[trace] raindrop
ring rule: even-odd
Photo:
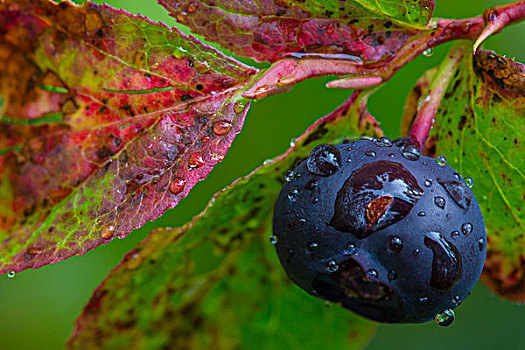
[[[333,259],[330,259],[326,264],[326,270],[331,273],[337,271],[339,266],[337,264]]]
[[[378,147],[390,147],[392,146],[392,142],[389,138],[385,137],[378,138],[375,142]]]
[[[418,256],[420,252],[419,249],[414,249],[413,254],[414,256]]]
[[[189,167],[192,168],[197,168],[203,165],[204,163],[202,153],[198,152],[194,152],[190,157],[189,162]]]
[[[170,191],[175,195],[176,195],[182,192],[185,186],[186,182],[186,180],[181,178],[176,178],[172,180],[170,184]]]
[[[305,185],[305,189],[312,190],[317,187],[318,187],[318,180],[316,179],[310,179]]]
[[[319,246],[319,244],[315,242],[312,242],[308,244],[307,249],[309,252],[313,252],[318,250]]]
[[[347,158],[347,163],[351,163],[352,161],[351,157]]]
[[[426,216],[426,213],[423,211],[422,211],[417,214],[419,217],[423,217]]]
[[[349,243],[345,246],[344,250],[344,254],[349,255],[353,255],[355,253],[356,249],[356,248],[355,244],[351,243]]]
[[[292,171],[290,170],[285,173],[285,180],[286,182],[290,182],[294,177],[295,173]]]
[[[425,235],[424,242],[426,247],[432,250],[433,254],[431,275],[431,279],[430,283],[431,287],[443,292],[449,291],[461,277],[462,269],[462,263],[461,256],[455,246],[444,238],[441,233],[435,232],[430,232]]]
[[[10,278],[14,278],[15,276],[15,272],[12,270],[11,270],[7,272],[7,277]]]
[[[246,106],[246,101],[242,100],[238,100],[234,105],[234,112],[237,114],[239,114],[245,110]]]
[[[295,141],[296,143],[295,139],[292,139],[289,144],[290,147],[294,147],[295,145]]]
[[[292,249],[288,249],[287,253],[288,253],[287,259],[285,259],[289,262],[290,262],[294,255],[294,251]]]
[[[447,309],[440,313],[435,316],[435,320],[438,325],[443,326],[449,326],[454,321],[455,317],[454,311],[450,309]]]
[[[372,150],[367,150],[365,153],[366,155],[370,157],[374,157],[376,154],[376,152]]]
[[[313,199],[312,200],[313,205],[314,204],[318,203],[319,199],[320,198],[315,198]]]
[[[275,243],[276,245],[278,241],[278,237],[276,235],[272,235],[270,238],[270,242],[275,245]]]
[[[470,234],[472,231],[473,227],[471,223],[464,223],[462,226],[462,233],[466,235]]]
[[[113,237],[115,231],[115,227],[112,225],[109,226],[104,228],[103,228],[101,232],[101,237],[106,240],[107,240]]]
[[[450,214],[446,214],[446,219],[450,220],[452,217],[452,215]]]
[[[392,252],[398,253],[402,250],[403,246],[403,242],[402,241],[399,237],[395,236],[390,237],[389,248]]]
[[[398,276],[396,272],[397,271],[392,270],[388,272],[387,277],[389,281],[390,281],[394,280],[398,278]]]
[[[307,159],[307,168],[309,172],[315,175],[323,176],[327,176],[331,175],[338,170],[341,165],[341,156],[339,150],[335,147],[331,145],[321,145],[314,148],[311,152]]]
[[[424,303],[428,301],[428,297],[424,296],[422,297],[420,297],[419,300],[421,303]]]
[[[307,220],[305,218],[301,217],[300,216],[297,220],[297,221],[299,225],[303,225],[305,224]]]
[[[442,209],[444,209],[445,205],[445,200],[444,198],[440,196],[436,196],[434,199],[434,201],[435,205]]]
[[[459,231],[454,231],[451,233],[451,237],[455,239],[459,237],[460,235]]]
[[[420,157],[420,152],[418,148],[412,145],[409,145],[405,147],[403,153],[404,158],[405,158],[412,161],[417,161]]]
[[[438,157],[436,161],[438,165],[443,166],[447,165],[446,164],[446,158],[442,156],[441,156],[439,157]]]
[[[461,299],[459,295],[456,295],[452,300],[453,303],[457,305],[459,305],[461,303]]]
[[[213,132],[217,135],[224,135],[229,132],[232,127],[232,123],[230,121],[224,120],[218,120],[220,121],[215,121],[213,124]]]
[[[473,186],[473,182],[472,178],[468,177],[466,177],[465,180],[465,182],[469,188],[472,188]]]
[[[422,52],[423,55],[427,57],[431,57],[433,54],[434,53],[433,48],[429,48],[427,49]]]
[[[291,202],[295,202],[297,200],[299,192],[297,189],[293,189],[289,192],[288,197]]]
[[[371,281],[377,278],[378,276],[377,270],[371,269],[366,272],[365,277],[367,280]]]
[[[428,179],[424,181],[426,182],[424,183],[426,187],[428,187],[432,186],[432,182],[433,184],[432,180]]]
[[[485,240],[482,238],[481,237],[478,241],[479,249],[481,251],[483,251]]]

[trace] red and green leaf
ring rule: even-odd
[[[17,271],[60,261],[75,254],[81,254],[116,237],[122,237],[173,207],[186,195],[197,181],[206,177],[216,163],[222,159],[243,123],[249,104],[240,96],[256,72],[175,29],[126,12],[88,2],[81,7],[65,1],[59,4],[42,0],[0,1],[0,133],[0,272]]]
[[[128,254],[97,289],[76,324],[76,330],[69,344],[70,348],[133,349],[137,348],[160,349],[168,347],[180,349],[237,348],[275,349],[300,347],[305,349],[334,348],[359,349],[366,343],[375,328],[374,324],[338,306],[326,307],[324,302],[310,296],[293,285],[284,275],[270,240],[272,209],[283,183],[285,172],[307,156],[311,149],[318,144],[344,140],[350,135],[382,136],[376,122],[367,112],[366,102],[369,92],[356,93],[333,113],[319,120],[304,134],[286,154],[268,163],[215,195],[204,212],[183,228],[157,230]]]
[[[204,35],[207,40],[221,44],[226,49],[238,55],[253,58],[258,61],[276,61],[292,53],[325,54],[333,54],[336,59],[356,59],[364,61],[377,61],[395,53],[414,36],[431,30],[426,27],[432,15],[434,7],[434,0],[401,0],[397,1],[375,0],[340,1],[336,0],[317,1],[267,0],[242,1],[236,0],[219,1],[214,0],[158,0],[178,21],[190,27],[195,33]]]
[[[524,217],[525,183],[523,149],[525,142],[525,65],[481,49],[472,57],[472,45],[462,45],[463,58],[459,63],[450,81],[439,109],[435,117],[435,126],[430,135],[434,147],[427,150],[437,156],[445,156],[451,166],[456,169],[465,177],[471,177],[474,181],[473,191],[479,203],[483,216],[488,239],[487,246],[487,258],[482,276],[483,280],[500,295],[515,301],[525,301],[525,236]],[[411,118],[410,107],[404,118]],[[423,86],[427,77],[418,85]],[[421,99],[426,98],[423,92]]]

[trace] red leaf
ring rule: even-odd
[[[41,0],[8,0],[0,4],[0,74],[0,272],[17,271],[60,261],[70,256],[83,253],[118,236],[122,238],[132,230],[156,218],[186,195],[197,181],[204,178],[224,155],[242,126],[248,104],[240,97],[255,71],[231,59],[177,30],[119,10],[90,3],[78,6],[68,2],[55,3]]]

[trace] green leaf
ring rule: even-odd
[[[124,11],[88,2],[80,6],[65,1],[58,4],[43,0],[0,1],[0,116],[0,273],[35,268],[86,252],[117,237],[123,237],[148,221],[157,218],[187,195],[196,182],[205,178],[217,162],[223,158],[237,133],[241,130],[249,103],[239,95],[247,88],[256,71],[233,60],[177,30]]]
[[[328,0],[308,0],[304,1],[286,0],[261,0],[245,1],[227,0],[218,2],[214,0],[158,0],[177,21],[190,27],[194,33],[204,35],[207,40],[221,44],[223,48],[241,56],[253,58],[258,61],[268,61],[273,62],[293,53],[332,57],[336,60],[347,59],[347,60],[378,61],[394,54],[413,37],[431,30],[427,25],[432,15],[434,7],[434,0],[362,0],[350,1]]]
[[[273,206],[284,180],[284,173],[307,156],[311,149],[318,144],[347,139],[349,135],[381,136],[376,121],[366,112],[366,101],[369,92],[355,94],[333,113],[319,120],[305,133],[285,155],[264,165],[248,176],[237,180],[232,185],[215,195],[205,211],[181,229],[156,230],[136,248],[127,254],[122,262],[95,291],[93,297],[76,323],[76,330],[69,344],[70,348],[132,349],[136,348],[161,349],[166,347],[181,349],[235,348],[268,349],[302,348],[306,349],[333,348],[359,349],[367,342],[375,327],[372,323],[336,305],[327,307],[324,302],[311,296],[291,284],[280,267],[275,249],[269,241]]]
[[[525,132],[524,122],[525,112],[525,65],[482,49],[473,58],[471,45],[465,44],[453,50],[463,49],[463,59],[458,66],[453,78],[449,83],[444,98],[436,116],[436,123],[431,135],[436,147],[434,155],[446,157],[448,164],[460,172],[462,176],[472,178],[474,183],[473,191],[479,203],[483,216],[488,239],[487,246],[487,258],[482,276],[485,282],[499,294],[514,301],[525,301],[525,246],[524,209],[525,191],[524,158]]]

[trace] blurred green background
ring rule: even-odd
[[[73,322],[89,299],[93,290],[126,253],[156,227],[182,225],[202,210],[211,196],[238,177],[247,174],[267,159],[283,153],[288,147],[291,139],[297,137],[318,118],[330,112],[349,95],[348,91],[326,89],[324,85],[329,79],[319,79],[302,83],[286,94],[269,98],[253,104],[242,133],[238,136],[224,161],[217,166],[206,180],[196,185],[190,196],[153,223],[149,223],[123,240],[116,240],[83,256],[71,258],[58,264],[23,272],[10,279],[0,275],[0,349],[61,349],[73,330]],[[495,297],[483,284],[478,284],[470,298],[456,310],[456,321],[447,329],[431,323],[420,325],[381,325],[366,349],[427,349],[508,349],[521,348],[525,342],[525,306],[513,304]],[[405,98],[417,78],[427,69],[438,64],[450,45],[443,45],[430,57],[421,57],[401,70],[392,80],[372,97],[369,109],[381,122],[386,134],[392,138],[399,136],[398,126]],[[487,42],[484,46],[525,63],[525,23],[507,29]],[[472,0],[436,0],[436,17],[468,17],[480,14],[486,8],[511,2],[506,1]],[[134,13],[141,13],[154,20],[160,20],[170,25],[176,24],[154,0],[115,0],[106,2],[115,7],[120,7]]]

